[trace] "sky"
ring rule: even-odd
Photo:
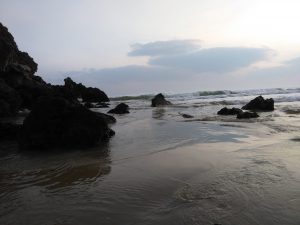
[[[64,77],[69,76],[78,82],[104,90],[110,96],[133,95],[161,92],[168,93],[177,93],[213,90],[228,90],[300,87],[300,30],[298,26],[300,19],[300,1],[296,0],[153,0],[55,0],[48,1],[39,0],[0,0],[0,20],[14,36],[20,50],[28,52],[39,65],[38,74],[48,82],[61,83]]]

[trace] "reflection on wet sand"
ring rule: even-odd
[[[9,165],[15,163],[14,161],[19,159],[12,157],[6,162],[8,167],[0,167],[0,179],[1,195],[34,186],[40,187],[46,190],[57,191],[60,189],[64,189],[78,185],[85,185],[96,181],[101,177],[110,173],[111,169],[110,163],[111,163],[109,151],[107,151],[94,149],[86,151],[73,153],[69,152],[64,152],[59,155],[48,153],[43,154],[32,152],[22,152],[21,155],[23,162],[13,168]],[[35,162],[37,164],[31,164]]]

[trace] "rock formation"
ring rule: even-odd
[[[219,115],[235,115],[239,114],[243,112],[241,109],[237,108],[229,108],[225,107],[223,108],[216,113]]]
[[[93,112],[80,104],[77,98],[81,98],[86,102],[105,102],[109,101],[107,95],[102,91],[96,88],[89,88],[74,82],[69,78],[65,78],[65,85],[53,85],[46,83],[41,77],[34,75],[38,67],[37,63],[26,52],[21,52],[7,28],[0,23],[0,117],[6,117],[13,116],[21,110],[26,109],[32,110],[24,121],[22,126],[10,124],[0,124],[0,132],[3,137],[9,137],[16,138],[19,131],[18,141],[21,148],[26,149],[43,149],[57,147],[89,147],[106,140],[115,133],[108,127],[108,123],[113,123],[116,121],[114,117],[101,113]]]
[[[89,87],[89,88],[86,87],[80,83],[78,84],[74,82],[71,78],[67,77],[68,78],[64,79],[65,84],[64,87],[71,92],[75,96],[78,98],[82,98],[82,101],[85,102],[109,102],[109,99],[105,93],[97,88],[93,88]]]
[[[167,101],[164,96],[160,93],[158,94],[151,100],[152,104],[150,105],[153,107],[162,106],[171,105],[171,102]]]
[[[129,113],[128,109],[129,107],[128,105],[124,103],[119,103],[121,104],[118,104],[115,108],[108,111],[108,113],[119,114],[125,114]]]
[[[250,110],[267,111],[273,111],[274,109],[274,100],[272,98],[266,99],[265,99],[261,96],[259,96],[252,100],[244,106],[243,105],[242,109],[246,110]]]
[[[21,128],[18,141],[21,148],[24,149],[47,149],[56,147],[69,148],[82,148],[91,147],[100,142],[108,140],[114,133],[108,126],[106,120],[79,104],[73,104],[67,101],[66,99],[57,97],[43,97],[38,100],[33,109],[24,121],[23,125]]]

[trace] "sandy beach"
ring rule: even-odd
[[[56,153],[19,152],[14,142],[6,142],[1,145],[0,156],[0,224],[52,224],[164,224],[241,224],[246,225],[263,224],[299,224],[300,218],[300,168],[299,164],[300,122],[298,92],[272,95],[276,99],[290,99],[296,96],[296,101],[283,101],[275,104],[275,112],[261,112],[258,119],[238,120],[233,116],[217,116],[216,111],[222,107],[225,101],[230,101],[238,96],[215,96],[194,98],[168,97],[174,104],[168,107],[150,108],[148,99],[133,99],[125,101],[130,107],[130,114],[115,116],[118,122],[112,127],[117,135],[106,145],[83,151],[79,150]],[[189,113],[195,118],[185,119],[179,113]],[[120,102],[113,100],[111,107]],[[251,99],[251,95],[239,99]],[[108,109],[93,109],[104,112]],[[215,103],[222,97],[222,103]]]

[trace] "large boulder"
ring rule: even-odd
[[[160,93],[158,94],[151,100],[152,104],[150,105],[153,107],[162,106],[171,105],[171,102],[167,101],[164,96]]]
[[[241,109],[237,108],[229,108],[225,107],[223,108],[216,113],[219,115],[235,115],[239,114],[243,112]]]
[[[128,108],[129,110],[129,106],[128,105],[124,103],[119,103],[121,104],[118,104],[115,108],[108,111],[108,113],[119,114],[125,114],[129,113]]]
[[[25,120],[21,128],[18,140],[19,146],[23,149],[46,149],[58,147],[59,148],[80,148],[91,147],[100,142],[108,140],[114,133],[108,126],[106,121],[100,116],[79,104],[73,104],[63,98],[55,97],[44,97],[39,99],[33,109]]]
[[[253,118],[257,118],[260,116],[255,112],[244,112],[237,114],[237,119],[248,119]]]
[[[89,87],[82,90],[81,97],[82,97],[82,101],[87,102],[108,102],[109,100],[109,99],[106,94],[102,91],[100,89],[96,88]]]
[[[243,105],[242,109],[246,110],[250,110],[267,111],[273,111],[274,109],[274,100],[272,98],[266,99],[265,99],[261,96],[259,96],[252,100],[244,106]]]

